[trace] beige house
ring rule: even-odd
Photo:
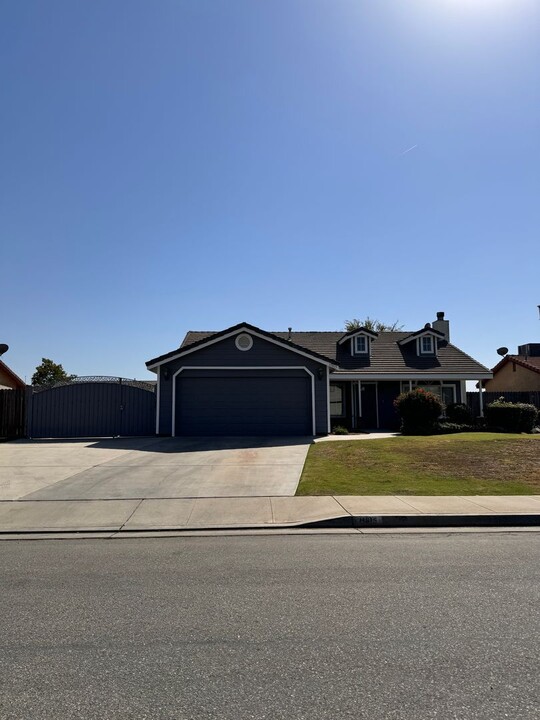
[[[525,345],[519,346],[517,355],[506,355],[493,369],[493,378],[484,382],[485,390],[491,392],[503,392],[540,391],[540,343],[532,343]]]
[[[13,389],[24,388],[25,384],[23,380],[19,377],[0,359],[0,390],[7,389]]]

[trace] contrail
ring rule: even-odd
[[[400,156],[404,155],[408,153],[418,147],[418,144],[415,144],[407,149],[401,153],[400,152]]]

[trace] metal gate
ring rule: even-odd
[[[103,437],[120,436],[136,436],[153,435],[155,430],[156,396],[154,383],[131,380],[115,377],[80,377],[48,388],[33,387],[28,399],[27,414],[28,420],[27,431],[28,437],[41,438]]]
[[[5,439],[16,439],[24,437],[25,431],[25,407],[26,391],[24,387],[20,389],[10,389],[0,390],[0,440]]]

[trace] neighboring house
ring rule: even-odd
[[[531,343],[519,346],[517,355],[506,355],[493,369],[493,379],[487,381],[484,386],[486,391],[493,392],[503,392],[540,391],[540,343]]]
[[[188,332],[179,348],[148,361],[147,368],[158,375],[156,433],[167,435],[307,435],[326,434],[337,424],[353,429],[396,428],[400,424],[392,402],[403,391],[420,386],[439,395],[445,403],[466,401],[465,382],[492,378],[492,372],[449,342],[449,324],[439,312],[436,321],[415,332],[373,332],[364,328],[350,332],[268,332],[244,322],[219,332]]]
[[[20,378],[0,359],[0,390],[5,389],[17,389],[26,387],[24,381]]]

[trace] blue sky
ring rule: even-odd
[[[445,310],[454,342],[490,367],[497,361],[496,347],[540,340],[537,306],[540,302],[540,6],[536,0],[253,0],[61,1],[4,0],[0,5],[0,196],[1,338],[11,346],[3,360],[28,380],[42,356],[51,358],[73,373],[146,377],[145,360],[177,347],[187,329],[221,329],[244,320],[269,330],[340,329],[347,318],[370,316],[415,330]]]

